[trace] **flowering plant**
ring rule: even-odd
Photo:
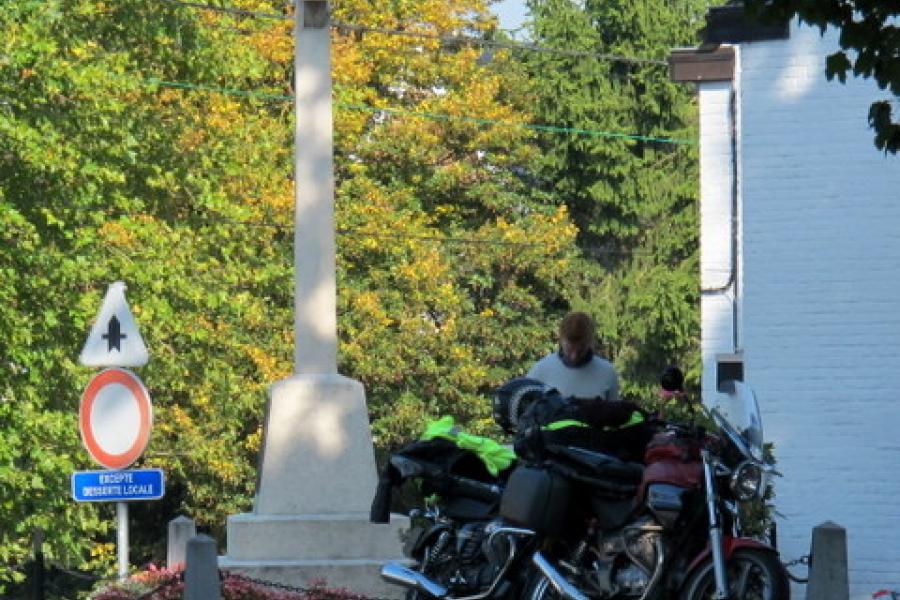
[[[96,590],[89,596],[89,600],[183,600],[185,587],[183,565],[170,569],[160,568],[150,564],[147,569],[134,574],[123,581],[107,584]],[[308,588],[286,589],[278,584],[270,584],[226,571],[221,571],[222,585],[221,592],[223,600],[368,600],[367,597],[342,589],[326,588],[323,581],[314,581]]]

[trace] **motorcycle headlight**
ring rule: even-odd
[[[764,491],[765,474],[760,465],[750,461],[747,461],[740,464],[734,471],[731,477],[730,483],[730,487],[736,499],[743,502],[756,498],[761,497]]]

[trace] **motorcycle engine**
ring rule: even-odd
[[[628,595],[641,595],[645,589],[649,582],[649,576],[633,564],[620,569],[616,573],[616,584],[621,592]]]
[[[456,593],[473,593],[490,585],[506,558],[505,549],[498,547],[498,539],[490,544],[490,535],[492,524],[478,523],[466,523],[456,530],[451,538],[449,532],[444,532],[448,537],[444,546],[439,551],[432,564],[435,570],[446,574],[440,579]],[[439,548],[439,543],[434,545]]]
[[[610,596],[618,594],[629,596],[641,596],[645,591],[656,565],[657,559],[656,541],[660,533],[653,531],[645,531],[641,529],[642,521],[621,530],[600,534],[593,569],[592,583],[601,594]],[[648,517],[647,523],[653,523]]]

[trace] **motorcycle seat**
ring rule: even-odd
[[[551,446],[547,449],[558,458],[564,459],[570,464],[577,467],[582,474],[593,478],[615,481],[622,483],[628,483],[637,484],[641,482],[645,466],[639,464],[626,462],[612,455],[601,452],[570,446]]]

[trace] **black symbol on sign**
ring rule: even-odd
[[[121,323],[115,315],[109,321],[107,333],[102,335],[102,339],[108,340],[108,353],[115,349],[121,352],[120,342],[128,336],[121,333]]]

